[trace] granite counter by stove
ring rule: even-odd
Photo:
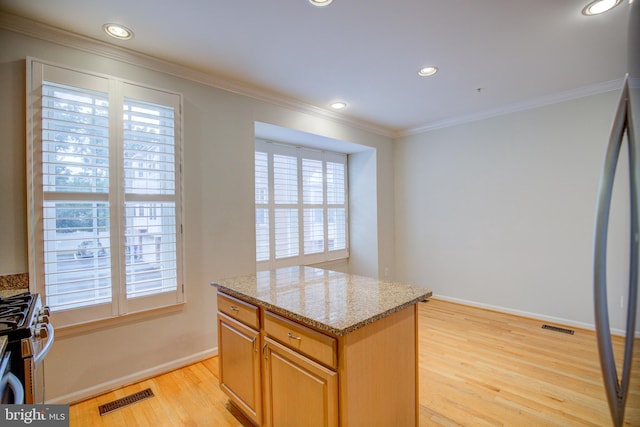
[[[417,303],[431,296],[431,291],[425,288],[310,267],[291,267],[213,281],[212,285],[218,287],[218,343],[221,389],[229,396],[229,400],[257,425],[305,425],[312,420],[318,425],[330,426],[347,425],[418,425],[418,372],[417,368],[418,340]]]
[[[26,292],[29,292],[29,273],[17,273],[19,274],[0,275],[0,297],[8,297]]]

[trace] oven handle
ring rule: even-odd
[[[47,341],[45,345],[41,351],[36,355],[34,355],[33,359],[33,363],[36,365],[40,363],[48,353],[54,341],[54,330],[53,326],[49,323],[45,323],[48,333],[47,337]]]
[[[24,404],[24,389],[22,384],[18,377],[17,377],[12,373],[7,373],[5,377],[8,386],[13,392],[14,399],[13,404]]]

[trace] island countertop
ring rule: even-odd
[[[241,299],[335,336],[342,336],[432,296],[432,291],[426,288],[396,282],[382,281],[367,277],[311,267],[300,266],[284,268],[217,280],[211,283],[224,293]]]

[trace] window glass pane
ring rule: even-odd
[[[177,286],[176,234],[175,203],[167,203],[125,202],[125,250],[126,280],[127,297],[132,298],[164,292],[175,291]]]
[[[83,307],[111,302],[111,253],[109,233],[109,207],[107,203],[95,202],[59,202],[45,201],[43,208],[43,233],[45,253],[44,265],[47,302],[52,311]]]
[[[277,204],[290,204],[297,203],[298,199],[298,181],[297,158],[289,156],[274,154],[273,157],[274,191],[274,202]]]
[[[319,253],[324,252],[324,233],[323,208],[315,208],[313,209],[304,209],[304,254]]]
[[[278,259],[299,255],[298,213],[298,209],[275,209],[275,240],[275,258]]]
[[[308,204],[323,204],[324,199],[323,196],[323,169],[321,160],[316,160],[303,158],[302,161],[303,187],[303,203]]]
[[[265,204],[269,202],[268,191],[269,182],[268,181],[268,154],[264,152],[255,152],[255,204]]]
[[[344,204],[345,202],[346,185],[345,178],[345,165],[342,163],[327,162],[327,200],[328,204]]]
[[[124,111],[124,158],[125,192],[140,194],[166,194],[171,195],[175,193],[175,165],[174,112],[172,107],[149,103],[125,98]]]
[[[337,250],[346,248],[346,212],[345,208],[328,208],[328,250]]]
[[[269,218],[268,216],[269,210],[262,208],[256,208],[256,257],[257,261],[264,261],[268,260],[270,255],[269,228]]]
[[[42,107],[42,132],[43,190],[51,192],[107,192],[109,184],[108,100],[107,94],[49,82],[43,82]]]

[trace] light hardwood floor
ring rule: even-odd
[[[611,424],[601,377],[594,333],[577,329],[573,335],[542,329],[543,322],[432,299],[419,305],[420,426],[607,426]],[[71,427],[106,426],[248,426],[248,422],[230,406],[218,386],[218,371],[217,358],[213,358],[73,405],[70,409],[70,423]],[[98,406],[147,388],[151,388],[156,396],[102,416],[99,415]],[[636,340],[635,376],[631,384],[632,392],[629,404],[640,409],[640,344]],[[629,425],[640,425],[640,410],[628,411]],[[621,354],[622,339],[614,341],[617,354]]]
[[[574,336],[541,328],[545,322],[434,300],[420,306],[420,426],[467,425],[472,426],[607,426],[611,424],[600,368],[594,332],[576,329]],[[627,402],[637,410],[627,412],[632,421],[629,425],[640,426],[640,369],[634,370],[633,394]],[[616,354],[622,356],[622,338],[613,340]],[[640,350],[636,351],[634,361],[635,367],[640,368]],[[636,350],[640,347],[640,343],[636,340]]]

